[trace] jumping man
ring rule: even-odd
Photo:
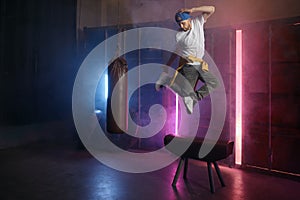
[[[174,52],[167,63],[168,67],[172,64],[178,55],[180,55],[179,66],[177,69],[177,73],[172,77],[169,76],[166,71],[163,72],[156,83],[156,90],[158,91],[164,85],[168,85],[182,97],[188,113],[192,114],[194,105],[208,95],[218,86],[218,81],[208,69],[208,64],[202,59],[204,55],[205,50],[204,25],[207,20],[215,11],[215,6],[201,6],[189,9],[184,8],[179,10],[175,15],[175,19],[180,28],[176,35],[176,48],[177,46],[176,55]],[[176,77],[179,72],[191,86],[187,87],[180,78]],[[196,11],[202,14],[192,18],[189,13],[195,13]],[[196,89],[197,84],[199,80],[203,82],[203,84],[200,88]],[[193,90],[187,89],[189,88],[193,88]]]

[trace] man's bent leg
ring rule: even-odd
[[[183,98],[183,100],[187,109],[187,111],[190,115],[193,111],[193,109],[195,105],[199,100],[198,96],[197,95],[194,90],[195,87],[197,83],[199,76],[199,74],[197,70],[194,66],[190,65],[186,65],[181,69],[180,74],[181,72],[185,80],[185,85],[183,85],[183,90],[184,90],[186,94]]]
[[[217,79],[213,74],[208,71],[209,72],[205,72],[200,69],[199,71],[200,76],[199,79],[204,82],[204,85],[197,90],[196,92],[199,98],[201,98],[201,99],[207,96],[215,89],[219,86],[219,83]]]

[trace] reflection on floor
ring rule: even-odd
[[[162,169],[152,172],[136,174],[121,172],[110,168],[102,164],[86,151],[78,150],[72,146],[40,144],[0,150],[1,165],[0,166],[0,177],[1,199],[7,200],[18,199],[41,199],[86,200],[107,199],[134,200],[147,199],[152,200],[157,199],[161,200],[188,199],[221,199],[225,200],[248,199],[299,199],[300,195],[300,183],[296,181],[248,171],[220,166],[227,187],[222,187],[215,175],[215,181],[216,193],[210,194],[206,164],[202,162],[192,161],[189,166],[188,180],[184,181],[181,175],[178,181],[176,189],[171,187],[171,183],[177,166],[177,161]]]

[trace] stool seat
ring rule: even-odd
[[[232,154],[233,150],[234,142],[232,141],[224,141],[220,140],[214,145],[212,149],[205,157],[201,158],[199,158],[199,152],[202,145],[204,141],[204,138],[202,138],[196,137],[188,148],[181,157],[191,158],[194,159],[203,161],[210,162],[221,160],[226,158],[230,155]],[[174,143],[179,145],[184,143],[188,141],[187,138],[180,137],[169,134],[164,137],[164,143],[166,147],[168,150],[176,154],[175,151],[174,151],[166,146],[168,144],[176,137],[176,141],[173,141]],[[213,141],[209,141],[206,141],[207,144],[212,143],[213,146]]]

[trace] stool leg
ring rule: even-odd
[[[184,158],[180,158],[180,160],[177,168],[176,173],[173,180],[172,185],[174,187],[175,187],[180,173],[182,166],[184,162]]]
[[[183,178],[186,179],[187,179],[187,175],[188,165],[188,158],[185,158],[184,167],[184,171]]]
[[[211,162],[207,162],[208,172],[209,177],[210,187],[211,193],[214,193],[215,192],[214,183],[213,179],[212,172]]]
[[[224,188],[225,184],[222,176],[218,165],[216,161],[214,162],[213,163],[216,171],[221,184]]]

